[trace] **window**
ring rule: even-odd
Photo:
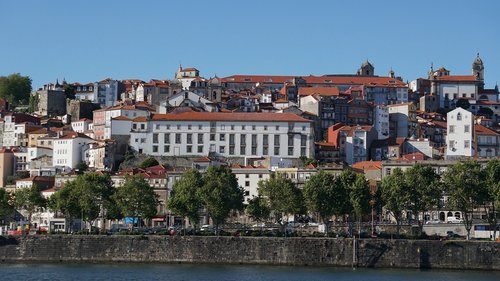
[[[165,133],[164,136],[164,143],[166,143],[166,144],[170,143],[170,135],[169,133]]]
[[[263,175],[261,174],[260,173],[258,177],[260,178],[259,179],[263,178]]]
[[[180,130],[181,129],[181,125],[177,125],[177,130]]]
[[[189,131],[190,130],[192,129],[192,125],[188,124],[190,125],[187,126]]]
[[[294,151],[293,147],[288,147],[288,155],[291,156],[293,155]]]
[[[301,135],[301,146],[306,146],[307,140],[307,135]]]
[[[277,132],[278,130],[279,132],[280,127],[278,124],[276,127]]]
[[[229,155],[234,155],[235,154],[235,150],[234,146],[230,146],[229,149]]]
[[[264,125],[264,130],[267,131],[268,127],[267,125]]]
[[[170,152],[170,146],[169,145],[165,145],[164,148],[164,152],[166,153]]]
[[[266,146],[264,147],[263,148],[263,155],[268,155],[269,154],[268,147]]]
[[[188,144],[192,144],[192,134],[187,134],[187,142]]]
[[[141,124],[140,126],[141,130],[144,130],[145,128],[145,124]]]
[[[203,144],[203,134],[199,133],[197,136],[198,144]]]
[[[245,174],[245,178],[249,178],[249,174]]]
[[[245,181],[245,187],[249,187],[250,185],[250,181]]]
[[[242,125],[242,130],[245,130],[246,126],[244,125]]]
[[[292,135],[288,135],[288,146],[293,146],[294,144],[294,136]]]
[[[203,146],[198,146],[197,151],[199,153],[203,153]]]
[[[257,155],[257,147],[253,146],[252,145],[251,151],[251,155]]]
[[[153,143],[158,143],[158,136],[159,134],[158,133],[154,133],[153,136]]]
[[[166,129],[169,130],[170,130],[170,125],[166,125]]]
[[[301,156],[306,156],[306,148],[305,147],[301,147]]]
[[[454,150],[454,140],[450,140],[448,145],[451,150]]]
[[[454,125],[450,125],[449,128],[449,133],[454,133],[455,129],[455,126]]]
[[[306,130],[306,126],[302,126],[302,131],[305,131]]]
[[[145,143],[146,141],[146,139],[145,138],[141,138],[141,143]]]
[[[158,146],[157,145],[153,146],[153,149],[152,149],[154,153],[158,152]]]
[[[274,154],[275,156],[279,155],[279,146],[275,146],[274,149]]]
[[[280,144],[280,136],[278,135],[274,135],[274,144],[275,146],[279,146]]]
[[[180,133],[176,133],[175,136],[175,142],[176,144],[180,144],[181,142],[181,135]]]
[[[219,137],[220,137],[220,141],[225,141],[225,134],[220,134]]]
[[[240,137],[240,145],[246,145],[246,136],[245,134],[241,134]]]
[[[220,146],[219,149],[219,153],[223,154],[224,152],[225,154],[225,146]]]
[[[201,130],[202,130],[203,125],[202,127],[201,123],[199,126],[198,124],[198,129]]]
[[[210,141],[215,141],[215,134],[210,134]]]
[[[256,126],[254,125],[252,125],[252,130],[256,130]]]
[[[240,148],[240,153],[241,155],[245,155],[246,153],[246,146],[245,145],[241,145]]]
[[[192,145],[188,145],[187,147],[186,145],[186,149],[187,153],[192,153]]]
[[[137,129],[137,125],[135,122],[132,126],[133,130],[136,130]]]
[[[470,148],[470,140],[465,140],[464,143],[464,148]]]
[[[464,133],[469,133],[470,131],[470,125],[465,125],[464,128]]]
[[[461,113],[458,113],[457,116],[457,120],[462,120],[462,118]]]

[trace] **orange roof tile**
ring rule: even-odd
[[[114,120],[120,120],[131,121],[131,119],[125,116],[118,116],[111,119]]]
[[[493,130],[481,125],[477,124],[475,124],[475,130],[477,135],[491,135],[496,136],[500,135],[500,134],[496,132]]]
[[[362,161],[352,164],[352,166],[353,168],[363,170],[381,170],[382,168],[382,161]]]
[[[140,116],[133,118],[133,120],[131,121],[136,122],[147,122],[148,120],[146,116]]]
[[[302,87],[298,89],[298,94],[304,96],[312,95],[316,94],[322,96],[338,96],[340,93],[337,87]]]
[[[442,76],[436,77],[437,80],[442,81],[477,81],[475,76],[471,75],[452,75],[448,76]]]
[[[235,112],[231,113],[209,112],[184,112],[177,114],[153,114],[150,120],[157,121],[229,121],[240,122],[245,121],[268,122],[276,121],[287,122],[311,122],[311,121],[291,113],[261,113]]]

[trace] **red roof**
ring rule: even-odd
[[[63,135],[60,139],[67,139],[82,138],[91,139],[91,138],[84,134],[75,132],[67,132],[67,133]]]
[[[148,121],[146,116],[140,116],[133,118],[133,120],[131,121],[136,122],[146,122]]]
[[[361,170],[381,170],[382,168],[382,161],[362,161],[352,164],[352,166],[353,168]]]
[[[496,136],[500,135],[500,134],[484,126],[477,124],[475,124],[475,130],[477,135],[489,135]]]
[[[251,113],[235,112],[231,113],[209,112],[182,112],[184,113],[172,114],[153,114],[150,120],[157,121],[230,121],[239,122],[244,121],[267,122],[273,121],[292,122],[311,122],[311,121],[291,113]]]
[[[199,157],[201,158],[197,158],[192,161],[194,162],[211,162],[211,159],[207,157]]]
[[[120,116],[112,118],[114,120],[120,120],[131,121],[131,119],[125,116]]]
[[[401,156],[402,159],[407,160],[424,160],[428,158],[426,155],[421,152],[414,152],[416,153],[406,154]]]
[[[302,87],[298,89],[298,94],[304,96],[314,95],[316,94],[322,96],[338,96],[340,93],[337,87]]]
[[[437,80],[442,81],[477,81],[475,76],[471,75],[452,75],[448,76],[442,76],[436,77]]]
[[[405,83],[399,80],[390,77],[368,76],[346,75],[335,75],[313,76],[305,76],[301,77],[297,76],[282,76],[260,75],[235,75],[223,78],[222,77],[222,82],[231,83],[270,83],[283,84],[288,81],[292,81],[295,77],[305,79],[307,84],[320,84],[343,85],[356,85],[379,86],[407,87]]]

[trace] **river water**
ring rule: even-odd
[[[125,264],[121,263],[113,264],[44,264],[34,263],[32,264],[0,264],[0,280],[4,281],[35,280],[55,281],[60,280],[104,280],[108,281],[121,280],[170,280],[181,281],[185,280],[244,281],[271,281],[292,280],[303,281],[316,280],[321,281],[325,280],[344,281],[399,281],[404,280],[415,281],[419,280],[432,281],[457,281],[468,280],[479,281],[500,280],[500,272],[472,271],[455,271],[433,270],[425,271],[413,270],[379,269],[362,269],[315,267],[265,266],[247,265],[243,266],[235,265],[197,265],[175,264]]]

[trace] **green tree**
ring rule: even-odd
[[[28,113],[33,113],[37,111],[38,110],[39,98],[38,94],[33,94],[35,95],[30,94],[28,104]]]
[[[290,179],[286,179],[279,175],[272,174],[270,178],[258,183],[258,191],[260,196],[266,197],[269,203],[269,207],[273,214],[276,222],[285,225],[282,221],[283,216],[286,216],[300,213],[304,211],[304,205],[302,193]]]
[[[443,177],[443,181],[448,197],[448,208],[458,210],[462,213],[462,217],[467,233],[467,239],[470,239],[470,231],[472,227],[472,215],[473,211],[483,205],[487,191],[485,186],[483,183],[483,176],[480,164],[476,161],[466,161],[462,162],[459,162],[448,168]]]
[[[139,164],[140,168],[146,168],[154,166],[159,165],[159,162],[153,157],[149,157]]]
[[[110,176],[106,174],[102,175],[95,173],[88,173],[78,176],[75,180],[67,182],[62,188],[53,194],[50,199],[50,205],[53,210],[62,212],[66,218],[71,221],[76,218],[81,218],[91,226],[99,216],[103,221],[103,225],[105,225],[105,220],[110,217],[108,210],[113,210],[114,205],[113,196],[115,192]]]
[[[191,169],[186,171],[180,179],[174,185],[167,203],[168,208],[172,210],[177,215],[188,218],[191,224],[196,226],[199,222],[200,217],[199,213],[202,206],[201,199],[199,195],[199,191],[203,185],[202,175],[196,169]]]
[[[244,201],[243,190],[238,184],[236,177],[228,167],[222,166],[218,167],[210,166],[203,176],[203,185],[199,192],[202,203],[211,219],[214,223],[216,228],[216,233],[218,233],[219,224],[222,224],[229,215],[232,210],[242,211],[244,206],[242,201]]]
[[[477,111],[478,115],[482,115],[487,117],[490,118],[492,117],[494,113],[492,109],[487,107],[482,107]]]
[[[7,216],[9,216],[13,214],[15,209],[13,205],[12,204],[12,199],[11,194],[4,189],[5,188],[0,188],[0,218],[4,220],[5,220]]]
[[[485,184],[487,191],[487,200],[484,202],[490,205],[488,206],[485,205],[485,209],[487,212],[487,219],[491,229],[493,229],[493,240],[497,239],[496,238],[496,233],[498,222],[497,215],[498,211],[498,207],[497,207],[500,203],[500,159],[492,159],[488,161],[488,162],[484,170],[484,174]]]
[[[80,208],[79,201],[79,196],[75,183],[69,182],[64,185],[64,187],[56,191],[49,199],[49,208],[56,212],[61,212],[64,216],[70,223],[72,225],[73,220],[80,217],[82,213]]]
[[[46,206],[46,202],[45,198],[41,195],[41,188],[35,184],[28,188],[23,188],[16,190],[15,195],[15,208],[24,210],[28,216],[28,221],[32,222],[31,221],[33,213],[40,211],[44,207]]]
[[[466,99],[460,99],[456,102],[456,106],[457,108],[459,107],[467,110],[470,106],[470,104],[468,100]]]
[[[67,99],[73,99],[77,98],[75,96],[76,93],[73,85],[69,84],[63,84],[63,89],[65,93]]]
[[[114,196],[116,203],[119,207],[123,215],[127,217],[139,218],[139,223],[141,218],[151,219],[157,214],[158,196],[155,192],[153,187],[149,185],[148,181],[140,174],[130,176],[126,176],[124,184],[118,188]]]
[[[259,223],[260,222],[266,221],[269,217],[271,212],[266,198],[260,196],[256,196],[248,200],[248,205],[247,205],[245,210],[248,216],[254,220]]]
[[[346,197],[340,198],[342,195],[346,195],[346,192],[339,192],[338,188],[339,186],[333,175],[322,170],[321,170],[310,178],[305,184],[303,192],[306,205],[308,210],[318,214],[321,220],[325,225],[326,235],[328,235],[329,225],[329,220],[333,215],[344,212],[344,210],[337,211],[339,206],[348,199]]]
[[[360,234],[360,228],[362,216],[367,214],[371,211],[370,201],[372,197],[370,191],[368,183],[364,175],[360,174],[355,174],[355,179],[350,186],[349,191],[349,200],[351,207],[352,213],[357,217],[358,223],[358,234]]]
[[[380,189],[381,189],[380,193],[383,207],[390,212],[396,221],[396,230],[398,237],[400,233],[400,228],[403,216],[403,212],[405,211],[408,204],[409,198],[408,190],[405,182],[404,174],[401,169],[398,168],[393,170],[391,174],[386,176],[382,179]]]
[[[408,196],[407,209],[411,211],[412,215],[414,215],[419,227],[419,232],[422,233],[423,226],[426,212],[437,206],[442,195],[442,190],[439,177],[431,166],[419,164],[416,164],[404,172],[404,178],[406,182],[407,192]]]
[[[23,76],[17,73],[6,76],[0,76],[0,98],[4,98],[14,105],[27,103],[32,89],[31,82],[31,78],[27,76]]]
[[[87,162],[82,161],[80,162],[75,166],[75,170],[76,170],[81,174],[87,171],[89,167],[88,166],[86,163]]]

